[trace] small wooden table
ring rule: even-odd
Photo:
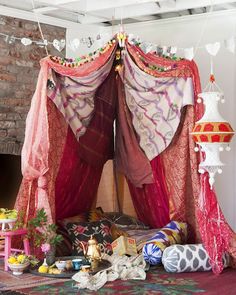
[[[0,231],[0,237],[4,237],[5,238],[5,242],[4,251],[0,251],[0,256],[3,256],[4,258],[4,270],[7,271],[8,271],[8,259],[12,252],[23,252],[23,250],[26,255],[30,255],[30,250],[29,241],[26,235],[27,235],[27,229],[19,229],[15,230],[10,230]],[[23,240],[24,250],[20,249],[12,248],[12,238],[16,236],[24,237],[23,238]]]

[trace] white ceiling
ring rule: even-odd
[[[9,0],[0,0],[0,14],[15,16],[24,16],[28,19],[35,17],[35,11],[39,16],[41,22],[49,23],[57,22],[66,27],[70,25],[81,23],[82,24],[90,24],[106,26],[116,25],[122,22],[124,24],[142,22],[152,20],[165,19],[175,17],[179,17],[187,15],[201,14],[209,11],[212,4],[213,6],[213,11],[227,10],[236,8],[236,1],[224,0],[144,0]]]

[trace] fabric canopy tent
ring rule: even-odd
[[[16,202],[15,207],[26,212],[26,220],[32,217],[37,209],[45,207],[50,222],[89,210],[95,199],[104,163],[109,159],[114,159],[118,171],[124,174],[128,182],[131,195],[138,218],[152,227],[159,228],[165,225],[171,219],[188,222],[193,233],[192,242],[202,240],[211,258],[214,273],[219,273],[223,270],[222,255],[225,251],[231,251],[230,242],[233,237],[233,232],[225,220],[217,202],[215,193],[209,189],[207,175],[198,176],[198,157],[194,150],[194,143],[190,134],[194,124],[202,115],[202,105],[194,103],[200,90],[199,76],[196,64],[192,61],[164,58],[151,53],[145,54],[138,45],[130,44],[126,41],[124,49],[120,50],[116,37],[103,48],[89,55],[73,60],[50,56],[41,61],[41,69],[36,89],[26,123],[25,141],[22,152],[22,168],[23,178]],[[114,144],[114,119],[116,123],[115,142]]]

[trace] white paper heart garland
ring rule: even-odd
[[[226,40],[225,41],[225,46],[231,53],[235,53],[235,39],[236,38],[232,37]]]
[[[168,46],[170,47],[163,46],[159,46],[150,43],[142,42],[141,39],[133,34],[129,34],[128,39],[129,43],[134,44],[140,43],[146,53],[157,50],[157,52],[161,49],[161,54],[171,55],[169,54],[175,55],[178,50],[184,50],[184,57],[189,60],[192,60],[194,57],[194,47],[186,48],[179,48],[176,46]],[[19,40],[24,46],[28,46],[32,44],[35,44],[41,47],[46,46],[52,44],[54,48],[60,52],[65,48],[66,44],[66,40],[64,39],[59,40],[55,39],[51,42],[47,40],[33,40],[29,38],[25,37],[21,38],[14,36],[2,33],[0,33],[0,37],[3,36],[6,42],[11,44]],[[82,43],[85,43],[89,49],[95,40],[97,41],[97,47],[102,46],[112,38],[112,36],[104,38],[107,33],[103,34],[97,34],[96,40],[91,37],[78,39],[76,38],[68,42],[68,46],[72,51],[76,51]],[[226,39],[221,42],[210,43],[199,48],[205,48],[208,53],[212,56],[216,56],[219,51],[222,43],[226,49],[231,53],[235,54],[236,50],[236,37],[232,36],[231,38]]]
[[[185,48],[184,51],[184,57],[189,60],[191,61],[194,57],[194,48],[192,47],[188,48]]]
[[[66,44],[66,43],[65,39],[61,39],[61,40],[54,39],[52,44],[54,45],[52,46],[60,52],[63,50]]]
[[[80,40],[76,38],[74,39],[71,41],[70,41],[68,46],[72,49],[71,50],[75,52],[79,47],[80,45]]]
[[[216,56],[220,48],[220,42],[216,42],[214,43],[210,43],[205,45],[205,47],[208,53],[213,56]]]
[[[31,45],[32,44],[32,40],[28,38],[22,38],[21,41],[22,44],[26,46]]]

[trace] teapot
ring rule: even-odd
[[[101,260],[101,247],[103,251],[104,250],[104,246],[103,245],[98,243],[96,239],[91,235],[89,240],[88,241],[87,248],[82,242],[78,242],[82,245],[84,255],[86,259],[92,259]]]

